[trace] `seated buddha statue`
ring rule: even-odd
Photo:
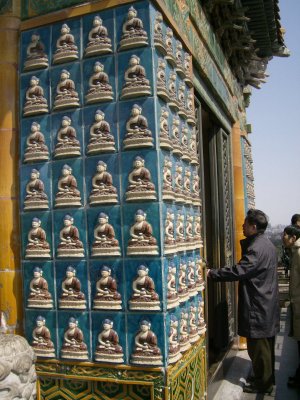
[[[195,274],[196,278],[196,287],[198,292],[200,292],[204,290],[205,286],[205,281],[203,276],[206,264],[204,260],[199,256],[196,257],[195,266],[196,270]]]
[[[51,340],[51,334],[49,330],[46,325],[46,319],[42,316],[38,316],[36,319],[36,325],[32,332],[32,336],[33,340],[32,339],[31,345],[37,357],[55,358],[55,350],[53,342]]]
[[[168,364],[172,364],[178,361],[182,356],[180,352],[180,347],[178,339],[178,329],[179,323],[177,318],[174,314],[170,314],[170,325],[168,341],[169,346],[168,359]]]
[[[163,55],[166,55],[166,50],[164,40],[163,27],[162,29],[163,21],[163,17],[161,13],[157,11],[156,13],[154,25],[154,45],[159,52]]]
[[[193,174],[192,180],[192,184],[191,193],[193,206],[201,206],[200,189],[200,180],[199,175],[197,171],[194,171]]]
[[[189,299],[189,295],[187,283],[187,265],[182,260],[180,263],[179,270],[178,285],[178,289],[179,303],[182,303],[188,300]]]
[[[186,225],[185,229],[186,237],[185,241],[186,243],[186,250],[193,250],[194,248],[194,226],[193,228],[194,219],[193,215],[191,213],[187,213],[186,216]]]
[[[98,334],[97,343],[95,354],[95,361],[114,363],[124,363],[124,357],[123,350],[119,343],[119,337],[117,333],[113,328],[113,322],[109,319],[105,319],[102,323],[102,331]]]
[[[108,74],[104,70],[104,65],[98,61],[94,65],[94,71],[92,75],[89,80],[89,89],[86,95],[86,103],[90,104],[92,103],[109,101],[113,100],[113,92],[112,87],[109,83],[109,78]]]
[[[26,116],[48,113],[48,107],[47,100],[44,95],[44,90],[39,84],[39,79],[35,76],[30,77],[30,85],[25,94],[25,102],[23,111],[23,115]]]
[[[183,124],[182,126],[181,135],[182,158],[183,161],[190,162],[191,160],[191,156],[189,150],[189,130],[186,124]]]
[[[97,110],[94,117],[94,122],[90,128],[90,135],[89,142],[87,146],[87,154],[96,154],[108,152],[112,152],[116,151],[115,145],[115,141],[114,137],[111,133],[110,125],[105,119],[105,114],[101,110]]]
[[[175,58],[176,62],[175,70],[179,76],[183,79],[185,77],[184,64],[183,52],[183,48],[182,44],[180,40],[176,40]]]
[[[178,203],[185,203],[186,198],[183,190],[183,167],[181,163],[179,161],[177,164],[176,162],[175,170],[174,187],[175,201]]]
[[[192,67],[191,56],[189,53],[185,53],[184,58],[184,63],[183,61],[185,76],[184,81],[189,87],[193,87],[192,75],[193,75],[192,71]]]
[[[92,256],[120,256],[121,252],[118,241],[115,237],[115,232],[113,226],[108,223],[109,219],[108,215],[103,212],[100,212],[98,218],[98,223],[94,230],[94,241],[92,245]]]
[[[186,88],[185,84],[181,82],[178,86],[177,98],[179,110],[178,111],[178,115],[185,119],[187,118],[186,111]]]
[[[134,279],[132,283],[132,288],[133,292],[129,301],[129,308],[132,310],[144,310],[149,311],[156,310],[160,310],[160,304],[159,297],[155,290],[155,285],[153,279],[148,275],[149,269],[144,265],[140,265],[137,269],[137,275]]]
[[[145,166],[145,162],[143,158],[139,156],[134,158],[133,166],[133,170],[129,173],[128,180],[128,184],[126,192],[126,201],[138,201],[142,200],[143,201],[156,200],[156,196],[155,187],[151,180],[151,174],[149,170]]]
[[[194,215],[194,248],[196,249],[201,248],[203,247],[202,232],[201,220],[201,216],[199,213]]]
[[[160,131],[159,139],[160,141],[160,148],[170,151],[173,149],[172,142],[170,139],[169,134],[169,112],[164,106],[161,110],[161,114],[159,123]]]
[[[78,207],[82,206],[81,201],[81,195],[78,189],[77,180],[72,174],[72,169],[69,165],[65,164],[62,169],[61,176],[58,181],[58,191],[55,196],[55,207]]]
[[[191,172],[190,168],[186,167],[184,172],[183,185],[183,191],[185,198],[186,205],[187,204],[192,204],[191,184]]]
[[[195,126],[195,110],[194,99],[194,95],[191,89],[189,89],[186,102],[186,109],[187,119],[187,123],[192,126]]]
[[[131,238],[128,242],[127,255],[157,255],[158,251],[157,242],[152,233],[152,228],[150,224],[146,220],[146,213],[142,210],[138,210],[135,214],[135,220],[134,224],[130,227],[130,234]]]
[[[49,158],[49,151],[47,146],[45,143],[45,138],[43,134],[40,130],[40,124],[36,122],[32,122],[31,127],[31,131],[26,140],[26,145],[24,157],[24,162],[30,162],[47,161]]]
[[[185,216],[183,212],[179,212],[177,213],[176,226],[176,239],[177,249],[178,251],[182,251],[186,250],[185,235]]]
[[[164,235],[164,254],[171,254],[176,253],[177,249],[177,247],[175,237],[175,229],[174,224],[175,216],[174,211],[170,208],[168,208],[166,214],[165,224]]]
[[[173,182],[172,165],[172,161],[169,156],[164,158],[163,173],[163,192],[162,194],[163,200],[167,201],[171,201],[175,200],[175,196],[173,188]]]
[[[82,330],[78,326],[78,321],[74,317],[70,317],[68,321],[68,326],[64,333],[63,342],[61,349],[61,358],[66,359],[88,360],[88,353],[87,346],[84,341],[84,336]]]
[[[123,85],[121,97],[123,99],[142,96],[146,96],[151,95],[151,90],[150,83],[148,79],[146,79],[146,72],[144,67],[140,63],[140,59],[137,55],[132,55],[129,61],[129,65],[125,72],[124,77],[125,82]]]
[[[156,75],[157,96],[159,96],[164,102],[168,103],[170,100],[169,92],[167,88],[166,71],[166,67],[167,65],[165,59],[159,57]]]
[[[76,276],[76,270],[72,266],[68,266],[66,270],[66,274],[64,279],[63,279],[61,287],[62,291],[59,300],[59,308],[64,309],[86,309],[86,302],[84,293],[81,292],[81,284],[80,280]]]
[[[53,56],[53,63],[55,64],[73,61],[78,59],[78,49],[75,43],[74,36],[70,33],[71,31],[67,24],[62,24],[60,35],[56,42],[56,48],[55,52]]]
[[[113,181],[112,176],[107,170],[107,164],[102,161],[98,161],[97,170],[95,174],[92,179],[92,190],[89,197],[89,203],[91,206],[105,203],[110,204],[114,204],[118,202],[117,189],[113,185]]]
[[[67,115],[62,118],[60,130],[59,128],[56,139],[57,141],[55,147],[54,154],[54,158],[61,158],[72,157],[81,155],[80,143],[76,136],[76,131],[71,125],[71,120]]]
[[[173,149],[173,154],[177,157],[182,157],[183,154],[181,142],[180,124],[180,120],[178,116],[176,116],[178,115],[174,116],[172,124],[172,133],[171,137]]]
[[[153,331],[151,331],[151,323],[147,320],[141,320],[139,330],[135,336],[134,343],[134,349],[131,355],[131,363],[139,365],[140,364],[145,365],[158,366],[162,365],[162,358],[161,351],[157,344],[157,337]]]
[[[170,263],[168,267],[167,284],[167,309],[170,309],[178,306],[179,304],[179,300],[178,293],[176,287],[176,279],[177,271],[176,266],[174,263]]]
[[[117,284],[116,279],[111,276],[111,268],[105,265],[100,269],[100,276],[96,283],[96,293],[94,298],[93,307],[95,309],[111,309],[118,310],[122,309],[122,301],[120,293],[118,293],[117,288]]]
[[[35,33],[31,35],[31,40],[26,50],[26,59],[24,65],[24,71],[28,71],[34,69],[47,68],[48,66],[48,58],[46,53],[45,52],[45,47],[41,41],[40,39],[40,35],[39,35]]]
[[[189,149],[191,158],[190,164],[193,165],[198,166],[199,164],[199,160],[198,151],[197,146],[198,148],[197,137],[196,129],[195,127],[191,129],[191,133],[189,145]]]
[[[189,340],[191,344],[195,343],[200,337],[198,332],[198,328],[196,320],[197,308],[195,305],[196,304],[191,303],[189,310],[189,322],[188,326],[189,330]]]
[[[137,47],[144,46],[148,45],[148,38],[147,33],[144,29],[142,19],[138,18],[136,9],[132,5],[128,11],[127,15],[126,20],[123,24],[122,29],[122,33],[119,50],[123,50],[128,49],[133,47]]]
[[[126,124],[126,134],[123,143],[124,149],[140,148],[145,147],[153,147],[153,140],[151,131],[148,128],[148,122],[146,118],[142,114],[142,108],[136,104],[132,106],[131,115]]]
[[[168,87],[170,102],[169,100],[169,105],[174,111],[178,112],[180,109],[179,102],[178,104],[177,83],[177,75],[175,71],[173,70],[171,70],[169,74]]]
[[[84,252],[83,243],[79,239],[79,231],[75,225],[74,227],[74,221],[73,217],[67,214],[63,219],[64,227],[60,231],[59,237],[60,241],[57,248],[57,257],[84,257]]]
[[[41,227],[41,220],[35,217],[32,220],[32,227],[28,234],[28,243],[26,246],[25,258],[51,258],[50,252],[50,248],[49,244],[46,240],[46,233]]]
[[[99,55],[112,52],[112,47],[111,40],[108,36],[108,32],[107,28],[103,24],[102,19],[98,15],[93,18],[93,26],[88,35],[88,42],[85,51],[85,56],[92,56]]]
[[[198,332],[200,336],[206,332],[206,325],[204,317],[204,303],[202,300],[198,302],[197,312],[198,316],[197,320]]]
[[[189,340],[188,325],[188,320],[189,316],[188,311],[187,313],[185,309],[182,309],[180,316],[180,342],[179,340],[180,345],[180,349],[181,353],[183,353],[190,349],[191,345]]]
[[[188,260],[187,277],[187,282],[189,294],[190,298],[191,297],[195,296],[197,294],[196,281],[195,267],[195,263],[194,259],[190,259]]]
[[[26,196],[24,202],[24,210],[43,209],[49,209],[48,201],[48,197],[45,192],[43,180],[39,179],[40,175],[39,171],[33,168],[31,171],[30,179],[26,186]]]
[[[166,31],[165,40],[165,45],[167,53],[165,59],[169,62],[172,67],[175,67],[176,65],[176,59],[174,53],[173,44],[174,36],[173,31],[169,26]]]
[[[60,80],[57,85],[56,90],[56,94],[54,100],[54,105],[53,110],[57,110],[65,108],[72,108],[80,106],[78,93],[75,90],[75,85],[74,81],[70,77],[70,72],[64,69],[63,69],[60,76]]]
[[[32,308],[44,308],[46,309],[53,308],[53,302],[51,294],[49,291],[48,286],[47,280],[43,276],[43,270],[39,267],[35,267],[33,271],[33,278],[30,282],[29,287],[30,290],[27,305],[27,307]]]

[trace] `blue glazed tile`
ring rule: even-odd
[[[173,310],[179,306],[178,287],[178,283],[179,261],[179,257],[176,255],[171,255],[164,258],[163,261],[164,287],[163,285],[164,291],[164,306],[165,310]]]
[[[90,278],[91,288],[92,308],[95,310],[108,310],[111,312],[116,312],[125,308],[125,292],[124,283],[123,264],[121,259],[116,260],[112,259],[106,259],[104,260],[94,261],[90,263]],[[102,297],[99,297],[98,290],[101,291]],[[102,275],[102,271],[107,271],[107,273],[104,272],[107,276]],[[111,301],[107,300],[108,295],[111,296]],[[105,291],[109,292],[107,296],[104,292]]]
[[[50,331],[46,334],[50,336],[49,340],[53,343],[52,349],[47,348],[53,353],[53,346],[54,348],[55,357],[57,358],[58,354],[57,334],[56,321],[56,311],[38,310],[26,310],[25,315],[25,322],[26,320],[25,329],[25,335],[30,345],[34,346],[33,340],[34,342],[33,333],[36,337],[36,333],[33,332],[37,325],[36,321],[38,317],[43,317],[45,320],[45,327]],[[52,356],[49,358],[53,358],[53,354]],[[48,355],[47,359],[50,356]]]
[[[124,266],[126,287],[126,292],[127,310],[139,312],[143,310],[147,312],[156,312],[162,310],[163,288],[164,283],[162,273],[162,264],[160,258],[153,258],[148,260],[140,259],[131,259],[127,258],[124,262]],[[143,276],[146,272],[146,279],[134,283],[140,274],[138,271],[142,265],[145,268],[141,268],[142,272],[144,271]],[[146,296],[152,296],[148,303],[146,299],[144,299],[142,293],[138,296],[138,291],[143,289],[141,288],[145,288]],[[141,301],[136,301],[138,297],[139,297]],[[147,271],[145,271],[146,267]]]
[[[176,215],[177,211],[176,206],[169,204],[163,204],[162,211],[162,216],[163,230],[162,234],[163,238],[163,252],[165,256],[169,256],[174,255],[179,251],[176,241]]]
[[[177,316],[175,311],[166,314],[166,333],[167,351],[166,349],[167,355],[167,363],[168,365],[176,363],[182,356],[180,352],[179,338],[180,336],[180,321]]]
[[[55,299],[56,294],[55,290],[54,273],[52,262],[38,261],[33,262],[33,261],[29,262],[25,261],[27,262],[23,262],[23,282],[24,302],[26,308],[34,309],[39,308],[43,311],[45,311],[45,308],[50,309],[56,309],[56,297]],[[47,303],[46,307],[43,307],[43,302],[37,307],[32,304],[28,303],[30,292],[31,294],[30,284],[34,277],[34,268],[39,267],[42,271],[42,278],[46,280],[48,287],[48,292],[50,293],[51,297]],[[43,281],[44,288],[45,290],[45,285]],[[51,298],[52,300],[52,307],[51,304]]]
[[[48,113],[50,109],[49,74],[48,70],[41,71],[36,71],[25,74],[21,77],[20,84],[20,114],[24,117],[32,117],[36,115],[44,114]],[[33,85],[36,89],[31,88],[31,81],[35,81],[37,85]],[[26,92],[31,100],[29,101],[26,100]],[[32,104],[33,108],[29,111],[30,103]],[[34,97],[38,98],[36,101]]]
[[[83,36],[83,52],[86,57],[98,56],[100,54],[94,52],[90,50],[87,55],[86,52],[87,46],[89,42],[89,37],[90,31],[93,39],[95,36],[100,34],[100,38],[106,37],[106,32],[101,28],[92,32],[91,31],[95,28],[93,22],[95,17],[100,17],[102,20],[102,25],[107,31],[107,38],[110,39],[111,51],[114,52],[115,48],[115,41],[114,18],[114,10],[105,10],[100,12],[87,15],[82,18]],[[108,41],[108,46],[103,46],[101,53],[108,52],[110,47]],[[106,47],[107,51],[104,51]]]
[[[150,19],[151,27],[150,25],[151,31],[151,45],[156,47],[157,51],[162,55],[166,55],[165,42],[165,38],[167,26],[163,18],[163,16],[150,2]]]
[[[93,359],[98,362],[118,364],[123,363],[128,364],[127,350],[125,320],[125,314],[120,312],[114,313],[108,311],[102,312],[97,311],[92,313],[92,341]],[[106,341],[114,341],[112,344],[112,349],[113,354],[107,355],[107,353],[104,349],[106,340],[103,328],[104,323],[111,325],[111,329],[115,332],[110,331],[109,336],[112,339]],[[98,347],[100,344],[101,348]]]
[[[68,19],[68,20],[52,25],[52,64],[64,64],[72,61],[73,63],[76,59],[76,58],[71,59],[67,60],[61,60],[55,63],[54,59],[56,52],[57,48],[57,42],[61,40],[60,45],[66,42],[67,46],[73,42],[77,48],[77,59],[81,58],[81,43],[80,39],[81,29],[81,19]],[[70,30],[66,38],[61,38],[61,30],[66,23]],[[73,36],[73,38],[70,37]]]
[[[46,68],[51,62],[50,42],[51,38],[51,26],[40,28],[22,32],[21,37],[21,48],[20,50],[21,54],[21,58],[20,62],[23,70],[24,71],[31,69],[32,71],[37,69]],[[40,60],[39,53],[43,60],[38,62],[39,65],[34,66],[35,62],[30,62],[35,55]],[[32,36],[38,36],[40,38],[34,37],[34,42],[32,42]],[[29,55],[29,58],[26,64],[25,63]],[[42,57],[43,52],[45,57]],[[31,47],[28,49],[29,45]]]

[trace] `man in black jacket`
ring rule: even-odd
[[[238,334],[247,338],[247,345],[249,356],[252,362],[254,376],[252,382],[244,387],[244,391],[250,393],[271,393],[275,381],[274,372],[274,352],[275,336],[279,330],[279,322],[280,314],[278,294],[277,261],[277,256],[275,247],[264,234],[268,224],[268,220],[265,214],[259,210],[252,209],[248,211],[243,226],[243,232],[246,239],[241,240],[242,257],[238,264],[231,267],[208,270],[208,278],[214,281],[239,281],[238,318]]]

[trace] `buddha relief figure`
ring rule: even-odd
[[[33,278],[30,282],[29,286],[30,292],[28,297],[27,308],[42,308],[46,309],[53,308],[53,302],[51,294],[48,289],[48,285],[47,281],[43,276],[43,270],[39,267],[35,267],[33,271]]]
[[[64,279],[63,279],[61,287],[62,291],[59,300],[59,308],[64,309],[86,309],[86,304],[85,295],[81,291],[81,284],[80,280],[76,276],[76,270],[72,266],[68,266],[66,270],[66,274]]]
[[[76,178],[72,174],[72,169],[69,165],[65,164],[62,169],[61,176],[58,181],[58,191],[55,197],[55,207],[78,207],[82,206],[81,201],[81,196],[77,183]]]
[[[168,359],[168,363],[171,364],[176,363],[182,356],[180,352],[180,347],[178,337],[178,328],[179,324],[178,320],[174,314],[170,314],[170,325],[168,341],[169,346]]]
[[[186,124],[183,124],[182,127],[181,143],[182,149],[182,160],[189,162],[191,161],[191,157],[189,151],[189,130]]]
[[[169,136],[169,112],[164,106],[161,110],[161,114],[159,123],[160,129],[160,148],[167,150],[172,151],[173,147],[172,148],[172,143]]]
[[[202,248],[203,246],[202,233],[201,218],[200,214],[196,214],[194,217],[194,247],[195,249]]]
[[[172,29],[168,27],[166,31],[165,40],[165,46],[167,54],[166,53],[165,59],[169,62],[172,67],[175,67],[176,65],[176,60],[173,51],[173,37],[174,39],[173,31]]]
[[[167,284],[167,309],[171,309],[177,307],[179,304],[179,300],[178,293],[176,287],[176,277],[177,273],[176,266],[174,263],[170,263],[168,267]]]
[[[129,301],[129,306],[130,310],[144,310],[148,311],[160,310],[160,304],[159,297],[155,290],[155,285],[153,279],[148,275],[149,269],[144,265],[140,265],[137,269],[137,275],[134,279],[132,283],[132,288],[133,292]]]
[[[203,272],[205,268],[205,264],[206,265],[204,261],[201,257],[196,257],[195,265],[196,271],[196,288],[198,292],[200,292],[204,290],[205,286],[205,282],[203,276]]]
[[[112,176],[107,170],[107,164],[102,161],[98,161],[96,172],[92,179],[92,190],[89,197],[89,202],[90,206],[101,204],[114,204],[118,202],[117,189],[113,185],[113,181]]]
[[[153,331],[151,331],[151,323],[147,320],[141,320],[139,330],[135,337],[134,344],[134,350],[131,356],[131,360],[130,360],[132,364],[155,366],[162,366],[162,357],[161,352],[157,344],[157,337]]]
[[[84,341],[83,333],[78,326],[78,321],[74,317],[70,317],[68,321],[68,326],[64,333],[64,338],[61,350],[61,358],[68,359],[88,360],[88,353],[87,346]]]
[[[185,198],[186,204],[192,204],[191,185],[191,170],[187,167],[186,166],[185,170],[183,182],[183,190]]]
[[[175,195],[175,199],[176,203],[184,203],[186,199],[183,191],[183,166],[180,164],[182,163],[176,163],[175,172],[175,177],[174,181],[175,185],[174,189]]]
[[[159,52],[163,55],[165,55],[167,54],[165,46],[165,42],[164,38],[162,24],[163,26],[163,17],[161,13],[157,11],[156,14],[156,16],[154,24],[154,45]]]
[[[104,70],[104,65],[98,61],[94,65],[94,71],[92,75],[89,80],[89,88],[88,92],[85,97],[86,99],[86,103],[88,104],[100,102],[112,101],[114,96],[113,92],[112,87],[109,83],[109,78],[108,74]]]
[[[57,248],[57,257],[65,257],[63,258],[69,257],[80,258],[84,257],[84,252],[83,243],[79,239],[79,232],[78,228],[74,225],[74,221],[73,217],[68,214],[63,218],[64,227],[60,231],[59,237],[60,241]]]
[[[149,170],[145,166],[145,162],[143,158],[138,156],[134,158],[133,166],[133,170],[129,173],[128,180],[128,186],[126,192],[126,201],[145,201],[156,200],[157,196],[156,197],[155,187],[151,180],[151,174]]]
[[[130,234],[131,238],[128,242],[127,255],[158,255],[158,248],[156,239],[153,237],[151,225],[146,221],[146,213],[142,210],[138,210],[135,214],[135,223],[131,226],[130,230]]]
[[[26,246],[25,258],[51,258],[50,252],[50,248],[49,244],[46,240],[46,233],[41,227],[41,220],[36,217],[32,219],[32,227],[28,234],[28,243]]]
[[[187,265],[181,259],[179,270],[178,285],[178,289],[179,303],[182,303],[188,300],[189,298],[189,293],[187,283]]]
[[[194,304],[191,304],[189,310],[189,340],[191,344],[192,344],[199,340],[200,337],[198,332],[198,328],[196,320],[197,308]]]
[[[107,309],[122,310],[122,301],[120,293],[118,293],[117,288],[117,284],[116,279],[111,276],[111,268],[104,265],[100,271],[100,276],[96,283],[96,292],[93,303],[93,309]]]
[[[51,334],[49,330],[46,325],[46,319],[39,315],[36,319],[36,325],[32,332],[32,336],[33,340],[32,339],[31,345],[37,357],[41,357],[54,358],[55,356],[55,350],[53,342],[51,340]]]
[[[187,282],[189,294],[189,297],[192,297],[196,295],[197,293],[196,284],[195,265],[195,261],[191,259],[190,258],[188,262],[187,275]]]
[[[131,6],[128,10],[126,21],[124,23],[122,29],[122,35],[119,50],[123,50],[135,47],[139,47],[148,45],[148,38],[147,33],[144,29],[142,20],[137,16],[137,12],[134,7]]]
[[[175,69],[178,74],[181,78],[184,78],[185,76],[184,64],[183,53],[183,49],[181,41],[177,40],[176,42],[175,57],[176,61],[176,65]]]
[[[87,146],[87,152],[89,155],[110,152],[116,152],[115,144],[115,140],[113,135],[111,134],[110,125],[105,119],[105,114],[101,110],[97,110],[94,117],[94,122],[90,128],[90,135],[89,142]]]
[[[191,58],[190,54],[186,53],[185,53],[183,65],[184,65],[185,76],[184,80],[186,84],[190,87],[192,87],[193,86],[192,77],[193,76],[192,71],[192,65]]]
[[[158,60],[157,75],[157,96],[159,96],[163,101],[168,102],[170,101],[169,91],[168,90],[166,80],[166,62],[163,58],[159,58]]]
[[[57,133],[57,138],[56,136],[57,141],[55,147],[54,154],[54,158],[58,158],[75,157],[81,155],[80,143],[76,136],[76,131],[71,125],[71,120],[68,116],[64,116],[61,121],[61,125]]]
[[[169,98],[169,107],[173,109],[174,111],[178,112],[180,109],[179,102],[178,104],[177,85],[177,76],[175,71],[171,70],[169,76],[168,86]]]
[[[85,50],[85,56],[88,57],[112,52],[112,47],[111,40],[108,36],[107,28],[103,25],[103,21],[98,15],[93,18],[93,26],[89,33],[88,38],[88,42],[87,46]]]
[[[44,92],[43,88],[39,84],[39,79],[35,76],[30,77],[30,85],[25,94],[25,102],[23,112],[23,116],[28,116],[40,114],[48,113],[48,107],[47,100],[44,96]]]
[[[40,131],[41,127],[39,123],[33,122],[31,125],[30,131],[31,131],[27,137],[26,142],[26,147],[24,157],[24,162],[46,161],[49,160],[49,152],[48,148],[45,143],[45,136]]]
[[[78,93],[75,90],[75,85],[74,81],[70,78],[70,74],[67,70],[63,69],[60,76],[60,80],[56,88],[56,94],[54,99],[54,103],[53,110],[57,110],[65,108],[70,108],[79,107],[80,105]]]
[[[24,162],[36,162],[49,160],[49,151],[47,146],[45,143],[45,138],[43,134],[40,130],[40,124],[36,122],[32,122],[31,127],[31,131],[26,140],[26,147],[24,157]]]
[[[195,126],[195,110],[194,99],[194,95],[192,90],[191,88],[188,92],[187,98],[186,101],[186,107],[187,123],[192,126]]]
[[[115,232],[113,226],[108,223],[109,219],[108,215],[101,211],[98,217],[98,223],[94,230],[94,241],[92,247],[92,256],[95,257],[116,256],[120,256],[121,252],[118,241],[115,237]]]
[[[55,64],[73,61],[78,59],[78,49],[75,43],[74,36],[70,33],[70,29],[67,24],[63,24],[61,28],[61,33],[56,43],[56,50],[53,56],[53,64]]]
[[[199,165],[199,161],[198,152],[197,148],[198,148],[197,138],[195,128],[192,128],[191,131],[190,139],[189,143],[189,147],[191,159],[190,164],[193,165]]]
[[[44,185],[43,181],[39,179],[40,175],[39,171],[33,168],[31,171],[30,179],[25,188],[26,192],[26,196],[24,202],[24,211],[26,210],[45,209],[49,209],[48,201],[48,197],[44,190]]]
[[[186,226],[185,230],[186,234],[186,241],[185,239],[186,250],[193,250],[194,248],[194,231],[193,226],[194,218],[192,214],[187,213],[186,218]]]
[[[175,200],[175,196],[173,188],[173,182],[172,165],[172,161],[169,157],[165,157],[164,159],[163,174],[163,191],[162,196],[163,200],[167,201],[171,201]]]
[[[179,340],[180,348],[180,352],[183,353],[190,349],[191,345],[189,339],[188,326],[188,322],[189,316],[188,312],[185,311],[187,310],[182,309],[180,319],[180,342]]]
[[[203,335],[206,331],[206,325],[204,317],[204,303],[203,301],[199,301],[198,304],[197,312],[198,316],[197,320],[198,330],[199,335]]]
[[[177,97],[178,99],[178,108],[179,106],[178,115],[185,119],[187,118],[186,111],[186,97],[185,88],[186,88],[184,83],[180,83],[178,87]]]
[[[173,154],[178,157],[182,157],[183,153],[182,151],[180,128],[180,120],[178,116],[174,116],[173,118],[172,127],[172,138]]]
[[[102,362],[117,363],[124,363],[124,357],[123,350],[119,343],[119,337],[117,332],[113,328],[113,322],[109,319],[105,319],[102,323],[102,331],[98,335],[98,341],[94,357],[96,361]]]
[[[151,88],[150,83],[148,79],[146,79],[146,72],[144,67],[140,65],[140,59],[137,55],[132,55],[129,61],[129,65],[125,72],[124,77],[125,82],[123,85],[121,97],[122,99],[126,99],[134,97],[147,96],[151,95]]]
[[[148,122],[146,118],[142,114],[142,108],[136,104],[132,106],[131,115],[126,124],[126,134],[124,139],[123,144],[124,149],[141,148],[145,147],[148,148],[154,145],[151,131],[148,128]]]
[[[45,52],[45,47],[41,41],[40,40],[40,35],[36,34],[32,34],[30,43],[27,47],[26,52],[26,59],[24,65],[24,71],[28,71],[34,69],[47,68],[48,66],[48,58],[46,53]]]
[[[165,221],[164,238],[164,253],[165,255],[169,254],[173,254],[177,252],[177,247],[175,237],[175,230],[174,225],[175,215],[172,209],[167,209],[166,217]]]
[[[200,191],[200,179],[197,171],[194,171],[193,174],[192,186],[192,190],[191,194],[192,196],[192,200],[193,206],[201,206]]]

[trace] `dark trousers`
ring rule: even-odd
[[[247,347],[249,356],[252,362],[253,369],[254,375],[254,384],[259,390],[266,391],[272,387],[275,382],[275,373],[274,369],[275,359],[275,336],[270,338],[263,338],[257,339],[247,338]]]

